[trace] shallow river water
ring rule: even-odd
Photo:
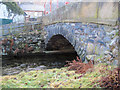
[[[34,70],[40,70],[44,69],[59,68],[64,67],[64,66],[66,63],[66,61],[70,61],[76,58],[77,54],[74,52],[70,53],[56,54],[48,54],[40,55],[42,54],[34,55],[30,55],[22,57],[18,57],[9,59],[4,59],[3,57],[2,62],[2,73],[3,77],[5,75],[12,75],[17,74],[23,71],[28,72]]]

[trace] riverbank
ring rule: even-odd
[[[116,66],[110,65],[103,63],[99,63],[101,64],[94,65],[94,68],[90,69],[85,73],[87,74],[78,74],[74,72],[76,71],[69,71],[68,72],[67,67],[65,67],[58,69],[58,68],[43,70],[38,70],[27,72],[21,72],[20,74],[16,75],[11,75],[0,77],[1,79],[2,77],[2,83],[1,81],[2,88],[91,88],[95,87],[97,88],[101,88],[100,83],[103,82],[99,80],[101,80],[109,75],[110,75],[110,71],[112,72]],[[113,73],[111,73],[111,76],[113,76]],[[113,79],[115,79],[114,76]]]

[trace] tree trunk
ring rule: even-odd
[[[17,15],[14,14],[12,18],[12,19]]]

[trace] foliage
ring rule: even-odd
[[[93,65],[91,60],[87,63],[82,63],[82,60],[77,57],[77,61],[75,60],[73,60],[71,64],[71,62],[67,62],[69,63],[65,66],[69,66],[68,69],[69,70],[77,70],[74,72],[79,73],[86,73],[86,72],[89,68],[93,68]]]
[[[6,4],[7,9],[9,13],[9,17],[11,13],[14,13],[15,15],[19,14],[18,15],[24,14],[24,11],[18,6],[16,2],[0,2],[3,3],[5,6]]]
[[[109,72],[108,76],[104,77],[102,77],[102,79],[97,82],[101,82],[99,83],[101,87],[110,88],[111,88],[115,89],[120,88],[120,74],[119,73],[120,69],[119,68],[115,68],[113,71],[109,70]]]
[[[84,74],[79,74],[74,72],[76,71],[72,70],[70,71],[66,70],[69,69],[66,67],[58,69],[57,68],[44,70],[39,70],[27,72],[21,72],[21,73],[17,75],[7,76],[3,76],[2,79],[2,88],[91,88],[95,87],[97,88],[101,88],[101,85],[102,81],[99,81],[104,77],[105,77],[109,75],[109,70],[113,70],[114,68],[113,66],[109,66],[109,65],[102,63],[104,64],[93,65],[95,66],[91,69],[87,70],[88,71]]]
[[[119,36],[119,31],[117,31],[116,34],[116,36]]]

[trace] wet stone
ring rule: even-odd
[[[34,43],[38,43],[37,39],[35,39],[31,42]]]
[[[20,67],[26,67],[26,64],[21,64]]]
[[[40,66],[36,67],[35,70],[45,69],[47,67],[43,65]]]

